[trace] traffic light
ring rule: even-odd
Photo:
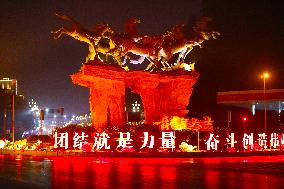
[[[243,116],[242,119],[243,122],[247,122],[248,121],[248,117],[247,116]]]
[[[40,110],[40,120],[44,120],[44,110]]]
[[[64,108],[62,108],[64,107],[60,108],[60,113],[63,117],[64,113]]]

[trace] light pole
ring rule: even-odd
[[[263,99],[264,101],[264,131],[266,134],[266,79],[269,78],[269,74],[266,72],[264,72],[261,76],[261,77],[263,80],[263,93],[264,97],[263,95],[264,99]]]
[[[15,137],[15,96],[13,92],[12,97],[12,105],[11,103],[12,107],[11,105],[12,111],[12,141],[14,145]]]

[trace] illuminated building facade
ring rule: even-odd
[[[15,92],[16,96],[18,92],[17,81],[16,79],[15,79],[4,78],[0,80],[0,87],[2,90],[6,90]]]
[[[131,90],[130,88],[126,88],[125,102],[126,120],[128,124],[132,124],[132,123],[136,124],[139,123],[143,123],[144,119],[144,110],[142,102],[141,97],[139,94],[131,92]]]
[[[27,109],[27,105],[23,95],[19,94],[18,85],[17,79],[3,78],[1,79],[0,80],[0,126],[1,130],[0,135],[4,137],[8,138],[11,136],[12,130],[12,118],[13,112],[12,103],[12,99],[14,99],[14,103],[15,127],[15,135],[17,138],[20,134],[25,128],[25,127],[29,127],[33,124],[30,124],[30,117],[26,115]]]

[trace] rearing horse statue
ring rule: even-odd
[[[104,23],[100,23],[98,24],[90,31],[81,26],[77,21],[70,16],[57,13],[55,15],[59,18],[63,20],[66,20],[72,23],[72,24],[71,28],[61,27],[60,29],[51,32],[53,35],[54,39],[58,39],[59,38],[64,34],[69,36],[77,40],[87,43],[89,46],[89,53],[87,57],[86,58],[86,63],[91,60],[94,60],[95,58],[99,58],[98,53],[101,52],[105,52],[106,50],[102,47],[99,46],[99,43],[102,38],[107,38],[106,33],[111,33],[113,32],[109,25]],[[111,46],[110,46],[109,48],[115,48]]]
[[[190,26],[190,30],[186,32],[185,25],[178,25],[174,27],[169,31],[168,30],[165,34],[152,36],[146,35],[142,35],[137,32],[137,25],[141,21],[137,19],[130,19],[125,23],[124,32],[122,33],[117,33],[112,30],[108,24],[102,23],[96,24],[92,30],[89,30],[81,26],[78,22],[68,15],[56,14],[57,17],[63,20],[66,20],[72,24],[71,28],[64,27],[52,32],[54,38],[56,39],[60,38],[63,34],[67,35],[77,40],[87,43],[89,47],[89,53],[86,59],[86,63],[96,59],[100,59],[102,64],[104,63],[109,64],[108,56],[111,56],[117,65],[127,70],[122,59],[123,57],[125,61],[129,54],[127,53],[132,53],[139,56],[138,60],[130,59],[130,63],[135,64],[141,64],[146,58],[150,63],[144,71],[170,71],[182,68],[189,65],[185,63],[185,59],[189,52],[196,46],[201,46],[203,42],[212,38],[216,38],[219,34],[218,32],[206,31],[207,25],[211,18],[203,17]],[[169,63],[175,53],[179,55],[173,66]],[[100,54],[105,55],[105,60],[101,59]]]

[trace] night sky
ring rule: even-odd
[[[197,71],[201,74],[199,80],[194,89],[189,108],[196,111],[205,112],[216,102],[216,91],[262,89],[262,82],[259,75],[263,70],[267,70],[273,75],[268,83],[268,88],[284,88],[284,67],[283,63],[284,57],[284,3],[280,0],[233,1],[223,0],[216,1],[212,0],[162,1],[102,1],[89,0],[79,1],[72,0],[68,1],[48,1],[32,0],[24,1],[2,0],[0,4],[0,77],[17,78],[20,90],[28,100],[34,98],[42,107],[55,108],[64,106],[67,113],[81,113],[90,111],[88,102],[89,92],[87,88],[73,85],[69,76],[78,71],[88,52],[87,45],[66,36],[57,40],[53,39],[49,32],[69,23],[59,20],[54,15],[55,11],[71,15],[75,18],[84,26],[89,28],[100,22],[107,22],[117,31],[123,32],[123,24],[126,19],[133,17],[141,18],[142,22],[138,28],[142,34],[161,34],[176,24],[187,23],[192,16],[209,16],[213,18],[210,28],[221,32],[222,36],[216,40],[212,40],[204,43],[203,48],[194,50],[190,58],[196,62]]]

